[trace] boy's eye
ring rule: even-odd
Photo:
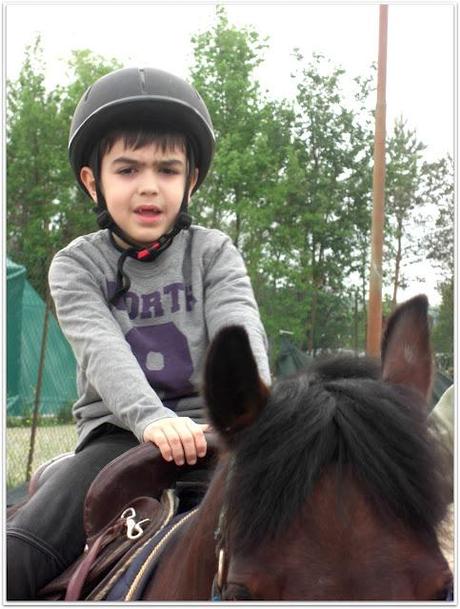
[[[131,167],[127,168],[122,168],[117,172],[121,175],[129,175],[133,174],[136,170],[134,167]]]
[[[164,167],[160,169],[161,172],[167,175],[175,175],[179,174],[179,171],[170,167]]]

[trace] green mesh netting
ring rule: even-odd
[[[299,350],[284,333],[280,338],[280,347],[279,354],[275,363],[275,375],[281,378],[295,374],[298,371],[306,367],[311,362],[312,358],[311,356]]]
[[[7,263],[7,286],[8,290],[7,311],[7,385],[8,389],[7,394],[8,408],[15,408],[19,399],[20,385],[21,353],[22,307],[17,304],[22,303],[25,280],[25,268],[8,260]]]
[[[22,416],[30,414],[34,402],[37,380],[45,311],[45,304],[42,299],[26,279],[26,269],[7,259],[7,415],[12,416]],[[40,400],[39,414],[56,415],[62,409],[70,406],[77,397],[76,386],[76,363],[71,349],[53,315],[50,313]]]

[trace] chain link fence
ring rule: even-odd
[[[64,425],[47,423],[37,425],[34,442],[32,444],[32,429],[31,422],[26,420],[17,426],[11,424],[7,425],[6,433],[7,451],[7,489],[10,490],[24,485],[29,477],[29,469],[33,472],[43,463],[62,453],[73,451],[77,437],[74,423]]]

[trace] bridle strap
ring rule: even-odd
[[[211,601],[214,602],[221,602],[223,601],[222,594],[222,588],[218,585],[217,580],[217,574],[216,574],[213,579],[211,591]]]
[[[225,491],[224,493],[224,500],[219,514],[217,526],[214,532],[214,538],[216,542],[215,550],[217,561],[217,571],[213,579],[211,594],[211,600],[217,602],[222,601],[223,592],[225,588],[228,569],[228,563],[226,550],[227,528],[227,513],[225,501]],[[229,464],[227,474],[225,481],[225,486],[227,489],[232,474],[234,458],[232,455],[229,460]]]
[[[218,565],[217,572],[213,579],[211,593],[211,600],[214,602],[219,602],[223,600],[222,596],[222,592],[224,587],[224,572],[226,567],[225,556],[225,552],[224,548],[220,548],[218,555]]]

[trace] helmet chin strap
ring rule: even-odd
[[[130,246],[122,252],[117,265],[117,282],[115,292],[108,301],[113,305],[119,298],[130,289],[130,279],[123,270],[124,262],[128,256],[144,262],[153,261],[172,244],[174,237],[182,230],[188,229],[192,222],[192,218],[188,212],[188,195],[194,168],[194,159],[191,146],[187,145],[188,170],[183,198],[179,212],[172,229],[146,247],[141,246],[130,238],[130,236],[117,225],[108,211],[105,199],[100,187],[99,162],[99,155],[96,149],[91,163],[95,179],[97,203],[94,209],[98,225],[102,229],[109,229],[113,241],[113,234],[117,235],[123,242]]]

